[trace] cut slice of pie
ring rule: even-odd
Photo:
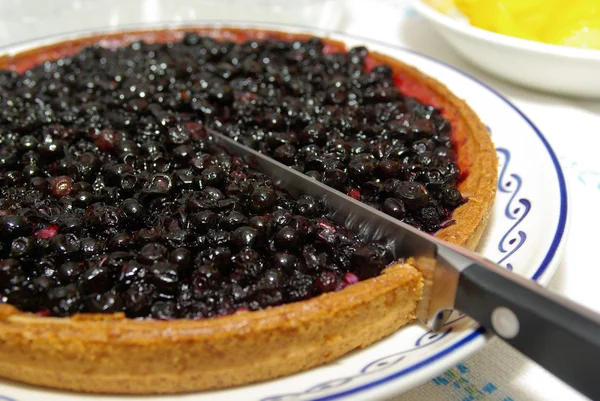
[[[422,277],[415,267],[392,258],[381,244],[365,242],[349,230],[329,220],[320,200],[308,195],[294,199],[240,159],[215,146],[205,128],[217,130],[375,208],[442,239],[473,249],[485,228],[495,195],[497,164],[494,148],[486,129],[471,109],[441,84],[398,60],[357,47],[347,50],[343,43],[305,35],[249,29],[189,29],[122,33],[83,38],[0,58],[0,141],[0,376],[27,383],[85,392],[146,394],[187,392],[241,385],[280,377],[329,362],[353,350],[367,346],[411,322],[422,291]]]

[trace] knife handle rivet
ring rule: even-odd
[[[492,326],[495,332],[502,337],[506,339],[511,339],[517,336],[519,331],[520,325],[519,321],[515,313],[508,308],[500,306],[494,309],[491,315],[491,320]]]

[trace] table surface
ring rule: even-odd
[[[600,270],[594,267],[594,253],[597,239],[594,228],[600,226],[600,165],[597,161],[597,152],[600,147],[600,100],[581,100],[540,93],[501,81],[472,66],[458,57],[434,31],[430,26],[413,12],[408,0],[339,0],[335,6],[335,15],[326,15],[319,10],[319,18],[310,20],[312,24],[404,46],[438,59],[469,73],[493,87],[517,105],[539,128],[556,152],[567,179],[571,212],[571,224],[561,265],[550,283],[549,288],[596,311],[600,311],[600,298],[596,294],[595,285],[600,279]],[[541,368],[495,338],[480,352],[441,375],[407,393],[395,397],[393,401],[434,400],[462,401],[481,400],[515,401],[522,400],[562,400],[577,401],[586,399]],[[137,13],[113,14],[111,5],[119,3],[115,0],[61,0],[46,2],[27,0],[0,0],[0,46],[49,34],[88,28],[161,19],[167,2],[172,15],[179,16],[173,9],[178,7],[182,10],[198,9],[200,3],[213,5],[207,10],[219,13],[217,0],[202,1],[184,0],[176,3],[157,0],[145,0],[142,17]],[[288,11],[284,22],[306,24],[306,16]],[[76,13],[88,8],[89,19],[69,18],[69,13]],[[260,0],[265,3],[287,3],[283,1]],[[220,15],[200,14],[195,19]],[[275,21],[283,22],[280,14]],[[308,8],[319,2],[309,2]]]

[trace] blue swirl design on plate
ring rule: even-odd
[[[505,208],[504,214],[510,220],[515,222],[503,236],[498,245],[498,249],[505,255],[496,263],[501,264],[506,262],[508,258],[521,248],[527,240],[527,235],[524,231],[517,229],[529,213],[531,209],[531,202],[527,199],[518,197],[520,191],[522,187],[522,178],[517,174],[507,172],[511,157],[510,152],[506,149],[502,148],[498,148],[496,153],[504,159],[498,182],[498,190],[503,193],[512,194]],[[506,263],[506,269],[513,270],[512,263]]]
[[[357,373],[346,377],[333,379],[316,385],[304,391],[280,395],[271,396],[261,399],[261,401],[281,401],[296,400],[308,396],[328,391],[345,385],[358,378],[384,371],[391,368],[408,357],[416,350],[421,349],[439,341],[452,332],[453,328],[451,326],[440,332],[435,332],[429,331],[418,338],[413,348],[382,357],[368,364]]]
[[[509,150],[502,148],[497,148],[498,156],[502,158],[501,163],[502,167],[498,178],[498,190],[503,193],[512,194],[504,210],[504,215],[514,223],[502,237],[497,248],[505,255],[496,263],[501,264],[505,262],[523,246],[527,239],[526,233],[518,228],[531,210],[531,202],[527,199],[518,197],[523,184],[522,179],[518,174],[508,172],[511,158]],[[385,356],[369,363],[356,374],[342,378],[338,378],[318,384],[304,391],[272,396],[260,400],[263,401],[286,401],[297,400],[344,386],[358,378],[388,370],[408,358],[413,352],[445,338],[452,330],[452,325],[468,316],[458,312],[455,317],[446,323],[447,330],[440,332],[434,332],[430,331],[418,338],[413,348]],[[506,269],[513,270],[512,263],[506,263]],[[487,126],[489,133],[491,129]]]

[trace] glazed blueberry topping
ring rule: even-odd
[[[325,218],[322,202],[308,195],[295,199],[273,185],[269,178],[213,145],[205,127],[222,132],[311,177],[421,229],[433,232],[452,223],[451,212],[464,201],[456,186],[460,176],[450,140],[450,123],[442,118],[439,111],[400,94],[394,83],[393,73],[388,66],[366,67],[367,50],[360,47],[345,53],[325,52],[319,39],[286,43],[270,39],[237,44],[188,33],[180,43],[150,44],[139,42],[114,50],[91,46],[72,56],[40,65],[22,74],[0,70],[0,300],[24,310],[63,317],[82,312],[106,313],[123,312],[128,316],[161,319],[188,318],[196,319],[260,309],[339,290],[380,273],[392,260],[379,244],[364,244],[355,234]]]
[[[450,137],[450,122],[442,117],[440,111],[402,94],[396,86],[392,69],[384,64],[367,69],[369,53],[363,48],[352,49],[346,53],[323,51],[323,43],[317,39],[305,42],[251,41],[242,44],[220,43],[194,35],[184,39],[194,38],[184,47],[185,51],[212,52],[206,61],[214,66],[201,72],[193,69],[189,78],[197,77],[207,89],[203,96],[197,96],[193,89],[186,89],[184,97],[192,97],[190,107],[203,113],[204,121],[208,126],[244,143],[307,175],[412,225],[432,233],[452,223],[452,211],[464,201],[456,187],[460,177]],[[270,202],[268,195],[259,191],[255,195],[257,213]],[[395,180],[395,185],[376,188],[376,184],[384,184],[387,180]]]
[[[3,258],[0,264],[0,292],[2,299],[23,309],[58,316],[66,316],[83,312],[106,313],[123,312],[130,317],[150,317],[156,319],[192,318],[196,319],[233,313],[238,310],[255,310],[308,298],[322,293],[339,290],[352,283],[343,277],[364,277],[363,268],[350,260],[352,255],[377,251],[377,246],[363,243],[349,231],[323,218],[324,207],[310,195],[295,199],[274,187],[269,178],[248,168],[242,160],[224,153],[202,137],[188,143],[193,156],[207,161],[205,166],[190,174],[194,183],[191,187],[171,187],[164,189],[161,184],[146,192],[148,182],[172,176],[179,166],[174,164],[158,176],[148,164],[127,168],[114,164],[116,156],[107,151],[98,151],[99,170],[91,180],[71,182],[44,169],[51,182],[66,182],[71,193],[62,197],[63,187],[33,196],[25,195],[36,190],[25,186],[5,186],[1,221]],[[132,191],[108,190],[107,182],[118,182],[113,176],[133,175],[138,183]],[[380,254],[380,260],[369,264],[377,267],[368,274],[375,275],[386,265],[386,259]],[[158,146],[167,141],[166,136],[157,139]],[[128,157],[137,157],[139,153],[128,153]],[[201,174],[210,167],[209,174]]]

